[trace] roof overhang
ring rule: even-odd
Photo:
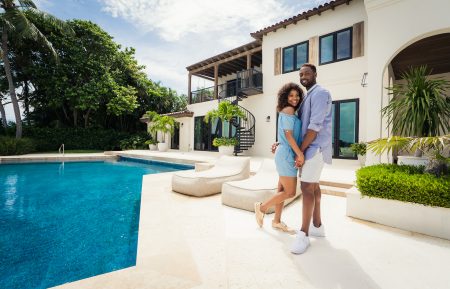
[[[278,29],[287,27],[287,25],[294,24],[302,20],[307,20],[311,17],[315,15],[321,15],[322,12],[329,10],[334,10],[337,6],[345,4],[349,4],[352,0],[334,0],[336,1],[331,1],[307,11],[304,12],[290,18],[284,20],[255,32],[250,34],[253,37],[258,40],[262,40],[263,36],[267,35],[270,32],[276,32]]]

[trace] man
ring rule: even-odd
[[[305,154],[305,162],[300,169],[301,187],[303,197],[302,227],[298,233],[291,249],[291,253],[298,254],[304,253],[310,244],[309,235],[320,237],[325,236],[324,227],[321,220],[320,206],[321,198],[321,192],[319,184],[320,176],[325,162],[331,165],[332,157],[332,100],[329,92],[316,83],[317,74],[316,67],[312,64],[306,63],[301,68],[299,74],[300,78],[300,82],[307,90],[307,95],[303,101],[298,112],[298,115],[302,122],[302,143],[299,149]],[[296,159],[296,165],[299,166],[299,164]]]

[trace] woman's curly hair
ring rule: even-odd
[[[297,91],[300,98],[299,102],[294,109],[297,110],[301,103],[303,99],[304,95],[303,91],[300,87],[300,86],[296,84],[291,82],[286,84],[282,86],[278,93],[278,98],[277,111],[279,112],[284,108],[287,106],[291,106],[288,102],[288,97],[292,89]]]

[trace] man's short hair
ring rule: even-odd
[[[316,66],[313,64],[309,63],[305,63],[301,66],[304,67],[309,67],[315,74],[316,72]]]

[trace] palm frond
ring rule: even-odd
[[[432,150],[438,152],[442,151],[447,148],[450,144],[450,134],[446,135],[433,137],[410,137],[394,136],[387,138],[382,138],[369,142],[366,148],[378,155],[382,154],[385,152],[389,152],[393,149],[406,150],[411,152],[419,149],[423,151]]]
[[[45,48],[47,48],[56,60],[58,58],[57,54],[51,43],[42,33],[26,16],[23,12],[17,9],[13,9],[5,12],[4,17],[15,27],[14,32],[15,33],[13,37],[22,38],[27,38],[36,41],[40,44]]]
[[[35,1],[29,0],[18,0],[19,3],[21,7],[26,8],[37,8],[37,7],[34,2]]]
[[[65,34],[72,35],[75,33],[68,23],[65,21],[61,20],[54,16],[50,14],[43,11],[41,11],[35,8],[30,8],[25,11],[25,15],[30,14],[31,18],[35,18],[39,19],[61,32]]]

